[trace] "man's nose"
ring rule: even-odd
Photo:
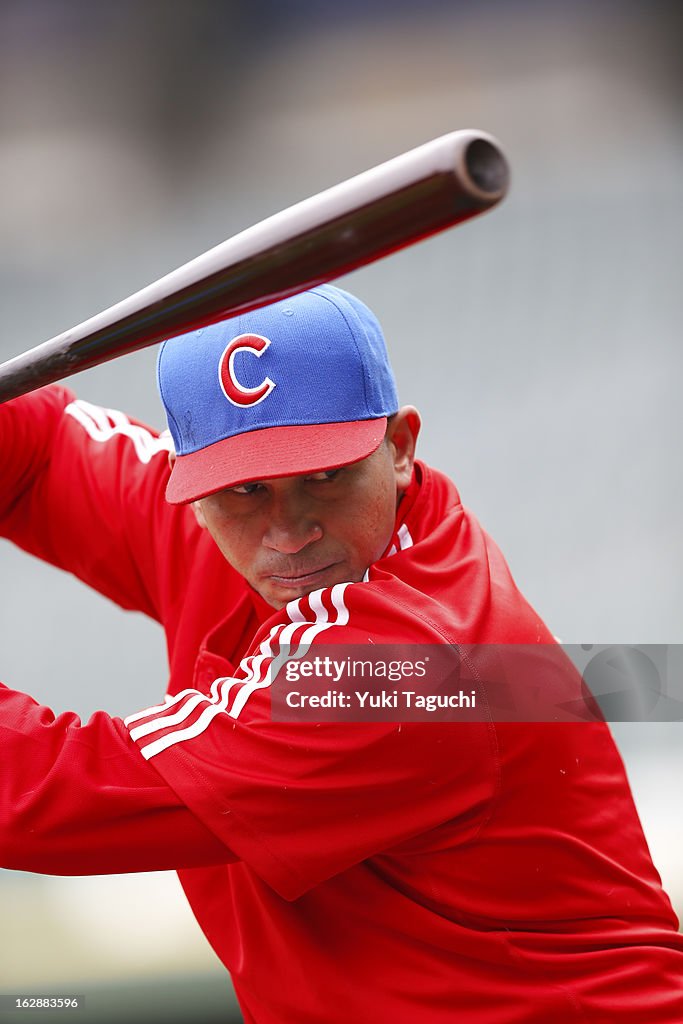
[[[320,539],[323,535],[323,529],[307,503],[294,496],[274,497],[271,507],[267,527],[262,540],[265,546],[284,554],[296,554],[310,544]]]

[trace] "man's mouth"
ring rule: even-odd
[[[299,569],[268,574],[267,578],[275,584],[280,586],[297,588],[306,587],[314,587],[319,583],[322,585],[325,578],[330,570],[340,563],[332,562],[324,565],[305,569]]]

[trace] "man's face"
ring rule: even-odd
[[[412,407],[404,407],[390,422],[385,440],[373,454],[359,462],[335,470],[306,475],[254,481],[213,494],[194,504],[199,523],[207,528],[225,558],[269,604],[277,609],[312,591],[346,581],[361,581],[368,567],[384,553],[393,532],[397,504],[412,475],[415,441],[419,427],[419,416]]]

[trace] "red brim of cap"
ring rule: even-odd
[[[383,418],[341,423],[272,427],[245,433],[219,441],[196,452],[176,457],[166,491],[166,499],[171,504],[189,503],[211,494],[246,482],[306,474],[339,467],[365,458],[378,448],[385,435],[387,419]]]

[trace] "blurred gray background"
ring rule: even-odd
[[[404,2],[220,0],[1,0],[0,5],[0,357],[7,358],[72,326],[267,215],[420,143],[457,128],[479,127],[499,137],[513,167],[512,193],[499,209],[341,280],[373,307],[385,327],[403,400],[418,405],[425,416],[422,456],[452,474],[466,503],[500,544],[522,589],[556,634],[568,643],[671,644],[683,641],[681,412],[682,228],[681,7],[652,0],[508,0]],[[87,992],[87,1011],[64,1019],[112,1021],[128,1008],[141,1020],[179,1020],[203,1007],[218,1020],[230,1002],[223,971],[201,937],[172,874],[63,880],[0,871],[0,992]],[[59,710],[132,712],[156,700],[165,690],[164,641],[157,626],[119,609],[1,542],[0,678]],[[683,725],[646,723],[614,726],[655,860],[680,916],[683,911],[683,810],[680,799]],[[79,396],[163,425],[154,382],[155,351],[146,351],[73,378]]]

